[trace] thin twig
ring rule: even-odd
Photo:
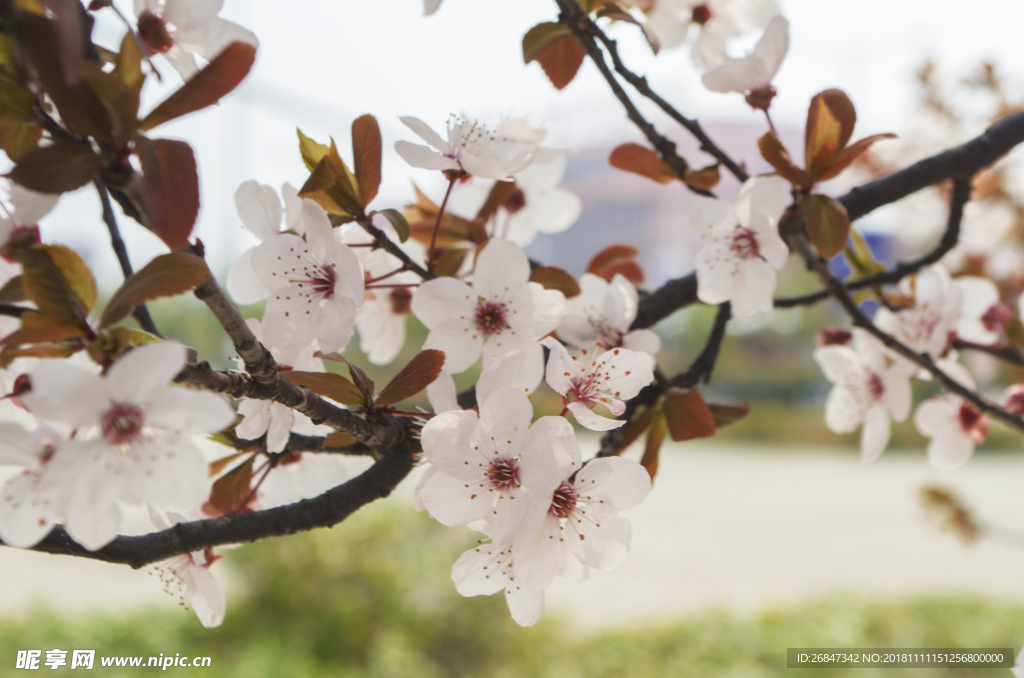
[[[120,234],[119,229],[106,188],[101,179],[96,178],[93,183],[99,195],[102,207],[102,215],[111,239],[111,245],[117,257],[123,274],[126,279],[133,275],[133,270],[126,246]],[[146,305],[141,303],[133,309],[132,314],[143,330],[158,337],[162,337],[155,324]]]
[[[3,303],[0,303],[0,316],[5,316],[19,318],[27,312],[31,312],[36,309]]]

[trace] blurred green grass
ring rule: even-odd
[[[469,677],[607,678],[629,676],[686,678],[786,676],[786,647],[1017,647],[1024,636],[1024,606],[979,598],[923,597],[883,600],[836,596],[753,616],[737,616],[721,611],[704,613],[669,623],[626,623],[604,632],[584,632],[550,612],[535,628],[521,629],[511,621],[502,596],[463,599],[455,592],[449,576],[451,564],[475,539],[468,530],[444,528],[423,515],[380,503],[365,510],[334,529],[260,543],[225,553],[242,591],[229,597],[226,621],[217,629],[202,629],[192,612],[142,609],[128,614],[72,617],[41,609],[20,618],[0,618],[0,675],[12,675],[18,649],[95,649],[98,655],[156,656],[161,653],[213,657],[210,669],[168,668],[166,675],[199,675],[230,678]],[[858,669],[856,676],[903,678],[1009,675],[1005,669]],[[143,669],[102,669],[97,661],[94,676],[137,676]],[[849,669],[818,669],[801,675],[850,676]]]

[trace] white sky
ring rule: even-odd
[[[153,135],[185,139],[197,150],[203,202],[196,234],[207,244],[212,265],[221,269],[253,240],[241,229],[231,198],[239,183],[250,178],[278,187],[284,180],[300,186],[306,175],[297,152],[295,127],[320,140],[332,133],[346,156],[350,121],[368,111],[379,119],[385,142],[384,183],[376,208],[399,207],[408,199],[412,179],[427,188],[439,188],[440,176],[407,167],[390,149],[396,140],[413,137],[396,118],[413,114],[440,130],[450,112],[469,115],[493,127],[504,117],[526,117],[549,128],[548,144],[579,148],[608,147],[639,138],[592,64],[585,63],[575,83],[557,93],[536,64],[522,65],[521,37],[532,25],[557,17],[554,0],[445,0],[438,14],[424,19],[421,0],[358,1],[354,0],[227,0],[223,15],[252,29],[262,41],[256,64],[248,80],[219,106],[158,128]],[[1024,22],[1024,0],[860,0],[780,0],[791,23],[791,49],[775,82],[779,94],[772,108],[777,126],[801,126],[810,96],[827,87],[840,86],[850,94],[860,114],[857,136],[883,131],[904,131],[914,124],[912,74],[927,56],[955,70],[967,71],[985,57],[1012,69],[1024,56],[1019,31]],[[685,47],[653,57],[634,27],[623,25],[613,28],[627,62],[685,114],[707,120],[757,121],[740,96],[705,92]],[[95,195],[85,192],[63,199],[56,212],[43,222],[45,238],[70,244],[88,254],[104,287],[117,284],[120,276],[106,240]],[[160,242],[124,217],[122,227],[137,266],[161,251]],[[100,12],[96,40],[115,48],[123,30],[110,12]],[[178,76],[158,59],[167,84],[149,83],[144,94],[144,110],[163,97]],[[666,131],[672,125],[655,113],[652,117]],[[130,15],[131,3],[117,3]]]

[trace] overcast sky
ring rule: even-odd
[[[350,121],[368,111],[380,120],[386,150],[380,208],[403,205],[412,180],[429,189],[439,187],[440,176],[407,167],[391,150],[395,140],[412,137],[396,118],[413,114],[440,130],[452,111],[476,118],[493,127],[503,118],[524,116],[549,128],[549,145],[588,149],[639,139],[592,64],[585,63],[577,80],[560,93],[550,86],[537,64],[522,65],[521,37],[532,25],[556,18],[554,0],[445,0],[438,14],[424,19],[421,0],[227,0],[223,15],[252,29],[262,41],[256,64],[248,80],[219,106],[158,128],[153,135],[187,139],[196,150],[202,184],[202,206],[197,234],[207,243],[212,263],[219,268],[251,243],[235,215],[232,196],[239,183],[250,178],[278,187],[285,180],[301,186],[306,174],[297,153],[295,127],[320,140],[334,134],[345,156]],[[859,112],[858,136],[881,131],[905,131],[914,124],[912,73],[929,56],[952,70],[965,71],[985,57],[1012,68],[1024,57],[1019,31],[1024,22],[1024,3],[1019,0],[921,0],[838,2],[834,0],[779,0],[791,24],[791,49],[775,82],[779,94],[772,108],[777,126],[801,126],[810,95],[837,85],[849,93]],[[686,114],[706,120],[758,121],[739,96],[704,91],[686,48],[667,51],[654,58],[634,27],[623,24],[612,29],[628,62]],[[44,225],[44,236],[88,251],[105,286],[118,283],[116,264],[105,241],[95,196],[87,192],[66,198]],[[123,229],[134,259],[140,264],[162,250],[158,240],[128,222]],[[124,30],[108,10],[99,14],[96,40],[115,48]],[[167,85],[147,84],[144,109],[160,99],[178,79],[172,69],[158,60]],[[671,128],[663,118],[652,114],[660,128]],[[131,2],[118,3],[128,15]]]

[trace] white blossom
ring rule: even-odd
[[[789,22],[778,14],[769,21],[762,36],[749,55],[740,58],[730,59],[705,73],[702,77],[702,81],[709,90],[717,92],[736,92],[748,95],[748,101],[761,100],[764,104],[758,107],[767,108],[775,92],[771,82],[778,70],[788,50],[789,42]]]
[[[613,416],[621,415],[625,410],[624,400],[630,400],[653,379],[654,361],[649,354],[617,348],[607,350],[599,343],[589,349],[581,349],[572,354],[556,339],[548,337],[541,342],[550,349],[546,373],[546,381],[551,388],[561,395],[566,409],[572,412],[581,425],[591,430],[604,431],[620,427],[627,422],[611,419],[597,414],[591,410],[598,404],[605,406]]]
[[[207,464],[188,434],[216,432],[232,424],[236,413],[220,395],[167,385],[185,364],[184,346],[161,343],[137,347],[115,363],[103,377],[62,361],[40,361],[30,373],[31,390],[19,398],[39,419],[70,429],[74,439],[53,441],[53,449],[39,457],[43,463],[32,493],[35,498],[59,497],[52,519],[62,520],[73,539],[92,551],[100,548],[117,536],[121,518],[117,503],[188,507],[201,503],[208,492]],[[0,512],[17,511],[18,500],[0,500]]]
[[[826,401],[825,414],[827,426],[836,433],[850,433],[863,423],[861,438],[861,458],[868,463],[878,458],[887,446],[891,431],[890,419],[900,422],[908,418],[911,407],[911,395],[910,378],[913,371],[907,369],[905,362],[889,359],[881,343],[861,328],[853,330],[853,347],[838,345],[825,346],[816,350],[814,356],[827,378],[834,386]]]
[[[607,349],[624,348],[635,351],[641,351],[653,356],[660,350],[660,339],[656,333],[648,329],[630,330],[638,309],[638,295],[635,287],[624,275],[616,274],[610,282],[597,275],[586,273],[579,278],[580,294],[567,300],[565,314],[557,329],[557,337],[578,348],[589,347],[598,342]]]
[[[403,123],[430,145],[429,147],[402,141],[395,142],[395,150],[410,166],[428,169],[448,171],[511,182],[514,174],[522,170],[531,162],[534,152],[534,145],[511,140],[487,129],[478,122],[471,122],[452,116],[447,123],[448,140],[444,140],[421,120],[413,117],[399,118]]]
[[[220,584],[210,571],[210,567],[221,556],[214,556],[211,549],[177,555],[154,566],[167,592],[180,597],[182,603],[193,610],[204,627],[209,628],[217,627],[222,623],[226,610],[226,597]],[[188,522],[184,516],[173,512],[167,512],[171,525],[157,512],[149,506],[150,519],[158,529],[163,530],[180,523]]]
[[[305,224],[303,220],[302,200],[289,183],[282,184],[281,195],[284,201],[284,210],[278,196],[272,187],[250,180],[241,184],[235,194],[235,205],[243,226],[262,243],[270,240],[282,232],[282,216],[284,223],[283,228],[301,236],[305,234]],[[252,255],[260,245],[245,250],[234,262],[228,272],[226,287],[237,303],[244,304],[255,303],[267,297],[270,293],[253,266]]]
[[[287,232],[267,240],[252,253],[252,264],[264,285],[271,293],[266,306],[263,325],[268,341],[275,346],[301,345],[317,340],[320,350],[330,353],[344,348],[353,334],[356,310],[364,302],[364,276],[357,256],[350,248],[338,241],[327,215],[320,206],[308,199],[302,202],[302,219],[305,225],[305,238]]]
[[[477,259],[471,286],[448,276],[423,282],[412,296],[412,311],[430,331],[423,348],[443,350],[446,356],[444,372],[456,374],[472,366],[482,354],[485,362],[519,349],[523,354],[523,368],[515,385],[532,391],[543,377],[543,356],[539,341],[556,327],[564,311],[565,299],[561,292],[544,289],[540,284],[529,282],[530,266],[526,256],[518,246],[508,240],[492,239]]]
[[[962,289],[954,284],[947,270],[940,263],[921,270],[912,283],[905,281],[901,286],[904,294],[912,295],[913,306],[894,312],[884,307],[879,309],[874,318],[876,326],[916,352],[923,352],[938,360],[948,350],[950,334],[955,331],[960,320],[962,305]]]
[[[543,614],[545,603],[543,591],[532,589],[521,584],[518,575],[517,562],[513,554],[513,546],[491,543],[481,545],[462,554],[453,566],[452,577],[458,592],[464,596],[490,595],[500,590],[505,589],[507,603],[513,618],[520,626],[528,627],[534,625]]]
[[[922,435],[931,438],[927,450],[928,461],[930,465],[941,470],[953,470],[965,464],[973,454],[975,446],[984,442],[989,428],[988,419],[979,409],[956,395],[949,394],[942,397],[934,397],[924,402],[919,406],[914,418],[915,425]]]
[[[266,447],[269,452],[276,453],[284,450],[292,432],[307,435],[324,435],[331,432],[330,427],[314,425],[308,417],[285,405],[272,400],[246,399],[239,404],[237,413],[245,418],[234,430],[241,439],[253,440],[266,433]],[[280,368],[306,372],[325,372],[322,361],[314,358],[312,346],[307,345],[278,348],[265,341],[263,328],[257,319],[247,319],[246,323],[258,341],[266,345]]]
[[[24,229],[37,225],[38,221],[51,212],[58,201],[61,195],[39,193],[26,188],[12,181],[7,181],[9,202],[0,213],[0,248],[6,245],[12,236]],[[0,268],[0,274],[4,269]]]
[[[474,396],[478,403],[486,401],[492,393],[500,389],[514,387],[523,364],[523,353],[517,350],[500,357],[492,358],[485,365],[474,388]],[[462,410],[457,401],[457,393],[454,381],[449,374],[443,373],[426,388],[429,401],[435,413]]]
[[[698,284],[698,299],[709,304],[732,303],[732,311],[740,317],[750,317],[773,308],[773,295],[776,285],[776,270],[785,266],[789,251],[778,232],[778,224],[785,207],[786,189],[784,181],[778,175],[751,178],[743,184],[734,208],[723,200],[694,195],[690,197],[690,223],[704,235],[706,243],[696,256],[696,272]]]
[[[959,290],[961,301],[961,311],[955,330],[959,339],[984,345],[989,345],[998,342],[1004,328],[1012,318],[1011,311],[1001,302],[998,289],[992,281],[986,278],[970,276],[957,277],[953,282]]]
[[[717,66],[727,59],[726,44],[729,39],[742,36],[764,27],[772,17],[780,13],[776,0],[656,0],[647,12],[647,25],[656,35],[661,48],[670,49],[688,42],[692,33],[697,32],[692,51],[693,60],[700,70],[705,71]]]
[[[243,42],[256,46],[260,43],[252,32],[235,23],[217,16],[223,6],[223,0],[134,0],[134,10],[138,20],[138,32],[151,54],[161,53],[186,81],[198,71],[196,55],[209,62],[233,42]]]

